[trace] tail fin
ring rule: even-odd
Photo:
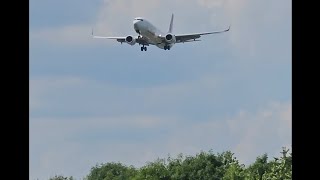
[[[168,33],[172,33],[173,25],[174,14],[172,14],[170,24]]]

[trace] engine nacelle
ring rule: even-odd
[[[169,35],[168,33],[165,37],[166,42],[172,44],[170,43],[175,43],[176,41],[176,37],[173,35],[169,33]]]
[[[126,43],[128,43],[130,45],[134,45],[136,43],[135,38],[134,38],[131,36],[127,36],[125,39]]]

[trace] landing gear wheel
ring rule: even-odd
[[[143,46],[141,47],[141,51],[147,51],[147,47]]]

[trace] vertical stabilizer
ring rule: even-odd
[[[170,24],[168,33],[172,33],[173,25],[174,14],[172,14]]]

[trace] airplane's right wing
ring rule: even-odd
[[[122,43],[125,42],[125,38],[127,37],[111,37],[97,36],[92,36],[93,38],[108,39],[116,39],[117,41]]]
[[[93,29],[92,31],[92,38],[105,39],[112,39],[116,40],[121,43],[127,42],[126,41],[126,37],[111,37],[101,36],[97,36],[93,35]],[[138,36],[134,37],[132,38],[134,38],[136,43],[143,45],[149,46],[149,44],[153,44],[149,42],[146,38],[142,37],[138,38]]]
[[[195,40],[201,37],[203,35],[215,34],[220,33],[226,32],[230,30],[230,25],[229,28],[225,30],[221,31],[210,32],[200,33],[187,34],[175,35],[176,39],[177,42],[175,43],[180,43],[187,42],[198,41],[200,40]]]
[[[106,39],[114,39],[121,43],[127,42],[126,41],[126,37],[111,37],[97,36],[93,36],[93,38]],[[136,43],[143,45],[148,46],[151,44],[147,39],[142,37],[143,38],[134,37]]]

